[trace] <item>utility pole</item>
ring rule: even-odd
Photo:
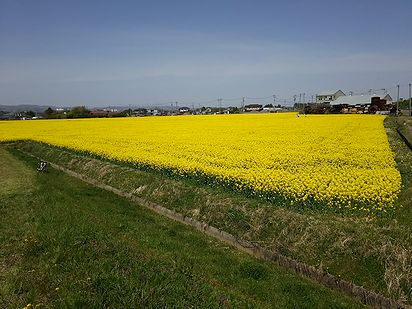
[[[303,93],[303,104],[305,104],[305,93]]]
[[[244,111],[245,99],[245,97],[242,97],[242,101],[241,110]]]
[[[273,101],[275,107],[276,104],[276,95],[271,96],[273,97]]]
[[[302,102],[302,93],[300,93],[299,96],[299,104],[303,103]]]
[[[221,111],[222,105],[222,98],[220,98],[218,99],[219,107],[219,113],[223,112]]]
[[[399,105],[399,90],[400,86],[398,83],[397,88],[397,99],[396,110],[396,114],[398,117]]]
[[[411,101],[411,83],[409,83],[409,116],[412,116]]]

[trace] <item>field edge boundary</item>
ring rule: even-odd
[[[58,170],[89,184],[128,199],[165,217],[192,227],[205,234],[219,240],[232,246],[243,252],[262,260],[272,262],[295,273],[327,287],[340,292],[357,300],[366,305],[377,308],[412,308],[412,307],[401,302],[389,298],[348,281],[337,277],[307,264],[283,255],[278,252],[268,250],[252,242],[246,241],[215,227],[154,203],[122,191],[109,185],[101,183],[94,179],[73,171],[57,164],[47,161],[54,169]],[[21,149],[15,149],[28,156],[41,160],[41,158]]]
[[[397,127],[396,129],[395,129],[398,134],[408,148],[412,151],[412,145],[409,141],[404,135]]]

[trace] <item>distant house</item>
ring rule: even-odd
[[[212,114],[213,112],[212,108],[208,107],[206,108],[202,108],[200,113],[203,114]]]
[[[187,107],[180,107],[179,109],[179,113],[182,114],[186,114],[190,112],[190,109]]]
[[[147,116],[148,114],[148,113],[147,109],[143,108],[139,108],[134,110],[133,109],[132,115],[135,116]]]
[[[161,112],[157,109],[153,109],[150,111],[151,115],[156,116],[162,115],[161,114]]]
[[[275,108],[274,108],[273,104],[267,104],[263,107],[263,111],[268,112],[273,112]]]
[[[345,96],[345,94],[343,91],[339,90],[325,90],[327,91],[323,91],[316,95],[316,103],[330,103],[334,101],[338,98],[342,96]]]
[[[275,108],[273,105],[273,104],[268,104],[264,106],[263,109],[264,112],[277,113],[275,112],[283,111],[283,108],[279,105],[278,104]]]
[[[245,105],[244,110],[245,108],[245,112],[260,111],[262,110],[262,105],[260,104],[247,104],[249,105]]]
[[[93,117],[99,117],[97,118],[104,117],[108,117],[110,113],[108,111],[102,110],[94,110],[90,112],[90,115]]]

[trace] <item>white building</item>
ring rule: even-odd
[[[345,96],[345,94],[343,91],[339,90],[325,90],[327,91],[323,91],[316,95],[316,103],[330,103],[338,98],[342,96]]]
[[[363,95],[345,96],[341,96],[329,104],[334,105],[340,105],[359,106],[370,105],[372,101],[372,98],[378,97],[382,100],[386,100],[386,103],[391,103],[393,100],[389,94],[386,94],[382,95]]]

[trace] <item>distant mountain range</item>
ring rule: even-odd
[[[0,105],[0,111],[1,111],[9,113],[14,113],[26,111],[32,111],[36,113],[41,113],[45,111],[48,107],[55,109],[55,107],[54,106],[42,105]]]
[[[0,105],[0,112],[13,113],[28,111],[32,111],[36,113],[43,113],[46,109],[50,107],[53,109],[59,108],[70,109],[70,107],[58,107],[50,105],[33,105],[25,104],[27,105],[21,104],[23,105]],[[115,109],[120,112],[130,108],[133,109],[146,108],[150,109],[173,110],[178,108],[176,107],[167,106],[143,105],[132,105],[128,106],[121,106],[99,107],[85,107],[92,110],[108,108]]]
[[[57,107],[52,105],[38,105],[23,104],[19,105],[0,105],[0,111],[6,112],[9,113],[15,113],[27,111],[32,111],[36,113],[43,113],[49,107],[56,111],[56,108],[62,108],[66,110],[68,110],[72,107],[60,107],[62,106]],[[128,108],[129,107],[121,107],[113,106],[110,108],[115,109],[119,110],[117,111],[122,111]],[[108,108],[106,107],[101,107],[91,108],[86,106],[86,108],[93,110],[95,109],[99,109]]]

